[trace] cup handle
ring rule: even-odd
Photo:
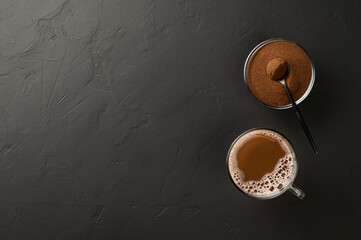
[[[292,193],[300,199],[301,199],[301,200],[305,198],[306,195],[305,192],[304,192],[298,187],[294,184],[293,183],[289,189]]]

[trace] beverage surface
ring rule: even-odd
[[[295,154],[293,148],[285,138],[279,134],[270,130],[258,129],[247,133],[238,139],[233,146],[229,155],[229,169],[232,179],[241,190],[251,195],[258,197],[271,197],[280,193],[293,182],[296,172]]]

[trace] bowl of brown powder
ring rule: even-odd
[[[270,73],[267,67],[271,63],[277,63],[277,59],[284,59],[289,64],[289,72],[286,79],[287,84],[296,103],[297,104],[301,103],[310,93],[315,81],[315,68],[308,54],[302,47],[295,43],[284,39],[269,39],[259,44],[251,51],[246,60],[244,67],[244,81],[251,93],[265,106],[275,109],[287,109],[292,107],[289,99],[282,85],[278,82],[270,78]]]

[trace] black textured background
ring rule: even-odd
[[[0,239],[70,240],[77,239],[358,239],[361,225],[361,154],[360,141],[361,67],[361,1],[321,1],[159,0],[0,0]],[[265,108],[254,99],[243,83],[243,64],[248,54],[259,42],[275,36],[298,42],[308,51],[316,66],[316,83],[309,97],[300,106],[321,153],[315,156],[292,110],[278,111]],[[288,192],[275,200],[261,201],[244,196],[230,183],[225,166],[226,153],[231,143],[242,131],[258,126],[274,128],[292,140],[299,158],[300,166],[296,182],[308,195],[302,202]]]

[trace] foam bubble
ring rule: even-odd
[[[269,130],[259,129],[260,130],[255,130],[248,133],[239,138],[231,150],[229,156],[229,170],[233,180],[240,189],[245,192],[256,197],[271,197],[281,192],[292,183],[296,173],[296,163],[294,150],[288,141],[284,137],[277,133]],[[279,160],[272,172],[267,174],[259,181],[252,181],[244,182],[244,173],[237,167],[237,154],[239,149],[247,142],[253,138],[260,135],[267,136],[278,142],[285,152],[285,156]]]

